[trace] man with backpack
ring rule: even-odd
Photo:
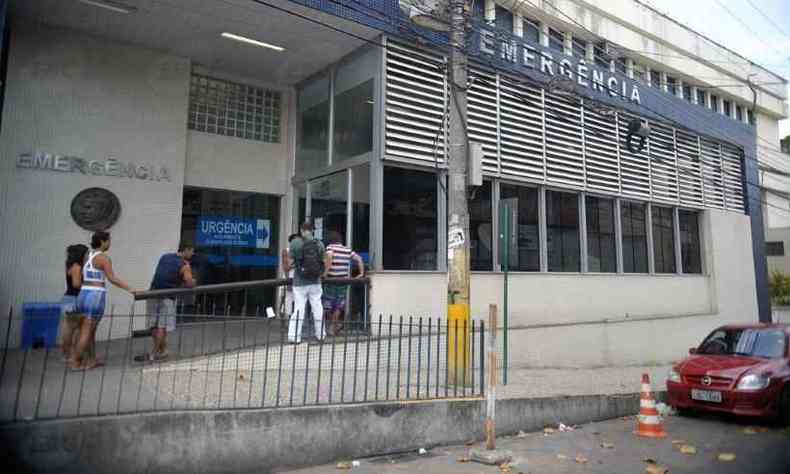
[[[306,312],[306,305],[309,300],[315,327],[315,337],[320,341],[324,339],[326,332],[323,323],[322,289],[321,280],[328,266],[326,251],[323,244],[313,237],[313,224],[306,222],[301,225],[300,237],[293,239],[289,247],[289,253],[294,271],[293,283],[294,309],[289,322],[288,339],[290,343],[297,344],[301,342],[302,326]]]

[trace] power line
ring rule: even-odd
[[[781,34],[790,40],[790,36],[777,24],[766,14],[759,8],[750,0],[746,1],[768,22]]]
[[[718,5],[734,19],[739,23],[750,33],[770,49],[775,50],[781,57],[783,53],[767,42],[757,33],[744,21],[739,17],[733,13],[730,9],[719,0],[714,0]]]

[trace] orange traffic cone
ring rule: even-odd
[[[637,420],[637,429],[635,433],[639,436],[655,438],[663,438],[668,435],[664,430],[662,422],[657,410],[655,400],[653,396],[648,374],[643,374],[642,381],[640,399],[640,411]]]

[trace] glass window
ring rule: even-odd
[[[587,196],[585,200],[588,259],[588,272],[617,272],[616,255],[614,204],[614,200]]]
[[[604,43],[600,43],[594,46],[594,61],[595,65],[605,70],[609,70],[611,67],[611,58],[606,52]]]
[[[747,111],[748,123],[751,125],[755,125],[755,119],[754,114],[752,109],[747,109]]]
[[[777,241],[773,242],[766,242],[766,256],[784,256],[785,254],[784,245],[784,241]]]
[[[701,89],[697,89],[697,99],[698,105],[702,106],[706,106],[706,95],[705,90]]]
[[[633,67],[634,79],[642,83],[646,83],[646,75],[645,66],[638,64],[635,63]]]
[[[384,171],[383,210],[383,268],[389,270],[437,270],[437,182],[436,175],[432,173],[392,167],[386,167]]]
[[[623,271],[626,273],[648,273],[648,252],[646,218],[646,206],[642,203],[622,201],[620,207],[621,215],[623,257]]]
[[[785,354],[786,337],[783,331],[779,329],[746,329],[735,328],[731,329],[718,329],[709,335],[699,347],[697,353],[715,355],[737,355],[766,358],[782,358]]]
[[[719,97],[715,95],[711,95],[710,97],[711,103],[711,109],[717,112],[718,112],[719,108]]]
[[[677,95],[677,80],[673,77],[668,76],[667,79],[667,84],[668,92],[674,95]]]
[[[347,172],[345,171],[310,182],[311,206],[311,218],[314,225],[316,239],[325,240],[329,231],[339,232],[345,241],[347,229],[347,195],[348,191],[347,180]]]
[[[691,86],[687,85],[683,85],[683,98],[689,102],[692,102]]]
[[[563,272],[580,272],[579,210],[578,194],[546,190],[546,197],[547,239],[548,261],[548,271]]]
[[[307,202],[307,183],[303,182],[295,185],[296,213],[296,220],[294,223],[293,231],[297,232],[301,223],[305,222],[308,219],[306,206]]]
[[[353,168],[352,172],[353,180],[353,185],[352,189],[353,197],[353,238],[352,247],[363,259],[366,265],[371,265],[370,258],[370,165],[365,165]]]
[[[482,20],[486,19],[485,18],[485,2],[472,2],[473,10],[472,14],[474,18]]]
[[[536,45],[540,45],[540,30],[539,21],[525,17],[523,21],[523,37],[526,41]]]
[[[516,238],[512,239],[509,260],[509,269],[516,271],[540,271],[538,199],[538,190],[534,188],[504,184],[500,184],[500,205],[508,205],[515,215],[513,221],[517,226],[513,233]]]
[[[736,105],[735,109],[736,115],[736,119],[739,121],[743,121],[743,110],[742,106],[738,105]]]
[[[191,76],[188,121],[188,128],[192,130],[252,140],[276,143],[280,143],[281,99],[281,93],[261,88],[194,74]]]
[[[505,8],[496,5],[495,13],[495,17],[496,25],[497,29],[504,33],[513,33],[513,14]]]
[[[652,220],[653,236],[655,271],[657,273],[676,273],[674,240],[673,213],[673,209],[665,207],[652,206]]]
[[[280,197],[263,194],[206,188],[184,187],[181,224],[181,240],[194,242],[196,253],[191,263],[194,275],[199,285],[270,279],[277,277],[278,266]],[[275,288],[202,297],[196,300],[185,301],[184,312],[205,311],[221,312],[228,307],[231,314],[242,314],[245,308],[248,314],[261,314],[264,307],[275,306]],[[227,228],[233,228],[232,234],[227,232]]]
[[[329,81],[326,74],[302,87],[298,94],[298,130],[296,150],[296,174],[301,175],[314,173],[328,166],[329,97]]]
[[[614,62],[615,67],[615,71],[623,75],[627,75],[627,67],[626,58],[622,57],[617,59]]]
[[[723,100],[723,114],[729,117],[732,115],[732,106],[731,102],[727,100]]]
[[[658,71],[654,70],[650,70],[651,87],[660,89],[661,87],[661,73]]]
[[[492,187],[490,181],[484,181],[483,185],[475,190],[473,195],[469,201],[470,234],[471,269],[474,271],[489,271],[493,270],[493,262],[492,239],[493,230],[492,225]]]
[[[332,162],[340,162],[363,154],[372,152],[373,134],[374,78],[375,72],[378,66],[378,50],[369,50],[360,54],[349,61],[341,64],[337,69],[334,88],[335,94],[333,140],[334,144]]]
[[[572,41],[573,51],[573,55],[582,58],[586,58],[586,51],[588,42],[582,39],[573,36]]]
[[[565,36],[563,32],[550,27],[549,28],[549,48],[560,52],[564,52],[564,44]]]
[[[682,266],[682,272],[691,274],[698,273],[702,273],[700,240],[699,229],[699,216],[697,212],[683,210],[679,210],[679,221],[681,246]]]

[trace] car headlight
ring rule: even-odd
[[[770,377],[763,375],[754,374],[750,374],[741,378],[737,386],[737,390],[760,390],[765,388],[769,385],[770,381]]]
[[[674,369],[670,369],[667,379],[672,382],[679,383],[681,382],[681,377],[679,373]]]

